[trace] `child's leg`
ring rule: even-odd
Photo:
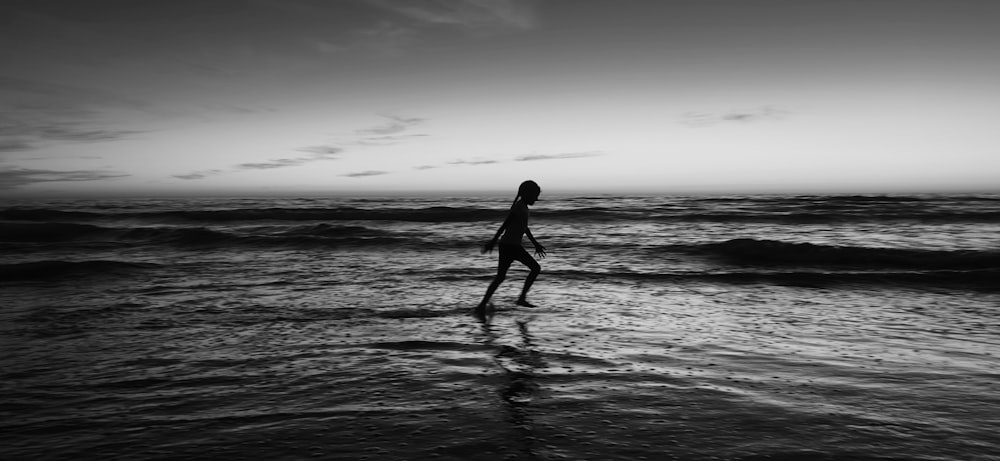
[[[501,255],[499,260],[497,273],[493,280],[489,286],[483,299],[479,305],[480,308],[485,307],[486,303],[489,301],[496,290],[505,279],[506,274],[513,260],[505,255]]]
[[[526,301],[526,296],[532,285],[539,274],[541,269],[540,264],[525,251],[522,249],[522,253],[518,255],[517,260],[529,268],[530,271],[525,281],[520,295],[517,301],[518,306],[519,305],[530,307],[535,307]]]

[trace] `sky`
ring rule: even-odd
[[[535,0],[61,0],[2,0],[0,10],[0,194],[10,197],[100,195],[410,193],[433,191],[513,191],[522,180],[533,179],[550,192],[766,193],[1000,192],[1000,3],[992,0]]]

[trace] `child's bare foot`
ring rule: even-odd
[[[537,307],[524,299],[519,299],[516,301],[516,305],[526,307]]]

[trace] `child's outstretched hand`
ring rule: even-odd
[[[483,245],[483,246],[480,252],[484,254],[492,252],[494,248],[495,242],[496,241],[492,240]]]
[[[535,255],[539,257],[540,258],[545,258],[546,254],[546,251],[544,247],[540,244],[535,244]]]

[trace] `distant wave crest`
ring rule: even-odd
[[[0,278],[10,280],[40,280],[71,276],[104,275],[123,275],[161,266],[151,263],[142,263],[106,260],[69,261],[52,260],[8,264],[0,264]]]
[[[41,223],[28,223],[0,223],[0,242],[54,242],[67,241],[97,236],[107,233],[110,229],[88,224],[51,222]]]
[[[990,202],[971,201],[960,207],[944,207],[912,197],[882,198],[851,197],[837,199],[785,201],[777,200],[761,203],[755,209],[711,207],[709,201],[703,201],[704,208],[680,206],[668,203],[652,206],[607,208],[599,206],[583,206],[571,209],[537,209],[532,214],[536,219],[554,222],[600,222],[625,221],[750,223],[755,222],[786,224],[830,223],[858,221],[898,221],[915,220],[935,222],[1000,222],[1000,211]],[[0,220],[47,222],[88,222],[104,219],[134,219],[162,223],[220,223],[272,221],[391,221],[418,222],[480,222],[501,220],[507,211],[502,208],[437,206],[416,208],[364,208],[344,206],[313,208],[251,208],[148,211],[113,211],[101,212],[14,208],[0,210]]]
[[[874,248],[831,246],[808,243],[796,243],[768,240],[746,239],[734,239],[723,242],[700,245],[692,248],[693,251],[720,258],[732,263],[752,265],[795,265],[825,267],[836,266],[849,266],[858,267],[957,270],[990,269],[1000,268],[1000,252],[992,251],[944,251],[908,249]]]
[[[681,283],[688,282],[701,282],[738,284],[761,283],[797,286],[829,286],[843,284],[883,286],[888,285],[928,287],[932,286],[947,287],[951,286],[987,292],[1000,291],[1000,286],[996,282],[1000,277],[1000,269],[919,271],[840,271],[818,270],[748,270],[671,272],[657,273],[619,271],[605,272],[595,272],[582,270],[546,271],[546,277],[574,279],[589,281],[611,279],[619,279],[649,282]]]
[[[428,222],[471,222],[497,219],[498,215],[502,218],[504,210],[468,207],[435,206],[420,208],[383,208],[371,209],[352,207],[312,208],[265,208],[206,210],[180,210],[145,212],[72,212],[48,209],[30,209],[12,208],[0,211],[0,219],[31,221],[83,221],[101,219],[140,219],[164,222],[198,222],[209,223],[214,222],[225,223],[239,221],[405,221]]]
[[[162,244],[186,246],[204,246],[208,245],[227,246],[234,245],[257,246],[357,246],[392,245],[420,242],[416,238],[387,231],[363,226],[339,225],[324,223],[275,228],[254,228],[244,233],[233,230],[219,230],[206,227],[160,226],[147,226],[127,228],[109,227],[87,224],[50,222],[46,223],[0,223],[0,242],[17,243],[92,242],[128,244]]]

